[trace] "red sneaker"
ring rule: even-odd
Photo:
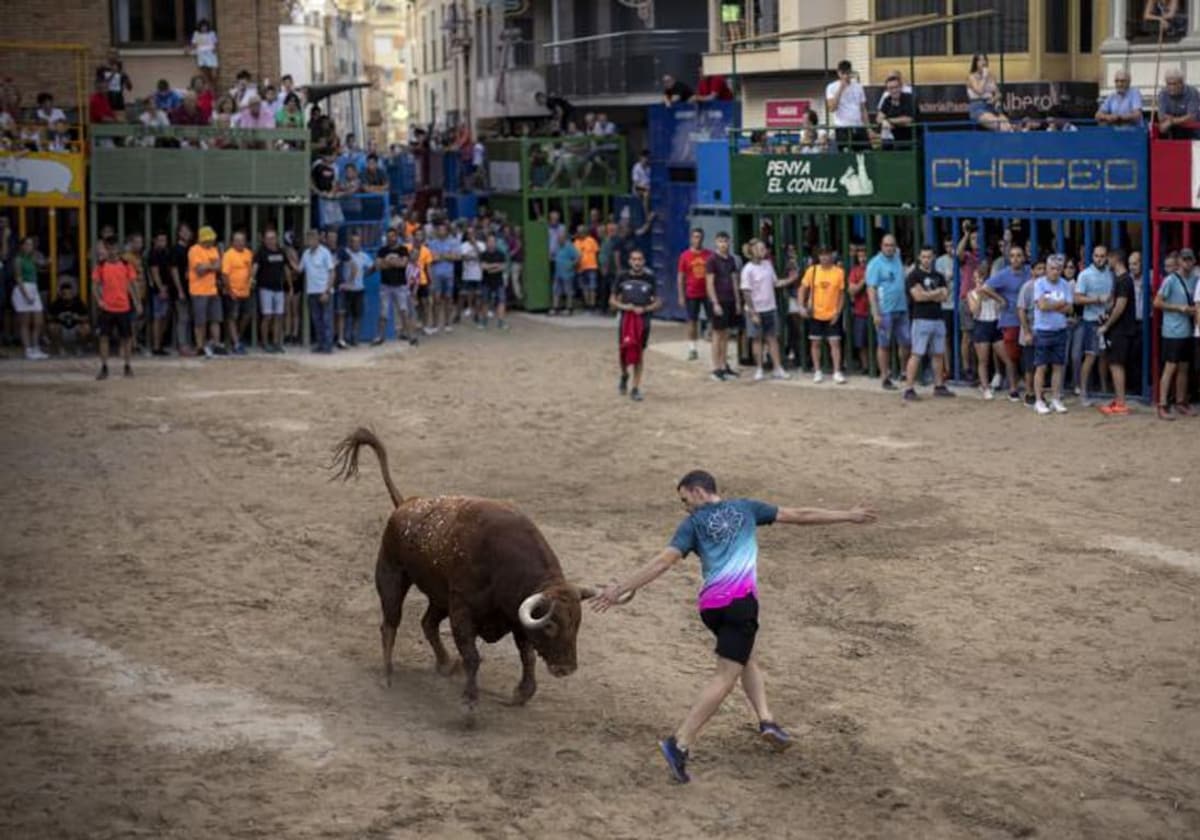
[[[1176,404],[1175,409],[1176,413],[1182,416],[1186,416],[1188,417],[1195,416],[1195,413],[1189,404]]]
[[[1114,400],[1107,405],[1100,407],[1099,411],[1104,414],[1110,416],[1122,416],[1129,415],[1130,412],[1126,404]]]

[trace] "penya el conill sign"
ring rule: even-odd
[[[843,207],[848,205],[914,207],[920,203],[919,184],[915,153],[911,151],[868,151],[855,153],[823,153],[784,155],[735,153],[731,162],[732,202],[733,206],[789,205]]]

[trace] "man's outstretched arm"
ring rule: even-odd
[[[624,594],[633,592],[653,581],[681,560],[683,556],[680,551],[672,546],[668,546],[651,560],[625,580],[608,585],[592,602],[592,609],[597,612],[603,612],[615,605]]]
[[[848,523],[862,524],[873,522],[878,518],[875,511],[868,508],[858,507],[846,510],[828,510],[813,508],[786,508],[780,507],[777,512],[776,523],[799,525],[822,525]]]

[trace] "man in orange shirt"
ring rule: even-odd
[[[241,339],[252,316],[252,278],[253,252],[246,247],[246,235],[240,231],[233,235],[231,247],[221,258],[221,271],[226,295],[223,301],[223,307],[230,350],[237,355],[246,355],[246,350]]]
[[[596,311],[599,276],[599,262],[598,258],[600,247],[596,239],[591,236],[586,225],[582,224],[578,226],[574,245],[579,254],[579,259],[577,267],[579,284],[583,292],[585,306],[588,311]]]
[[[188,252],[188,286],[192,304],[192,312],[196,347],[203,348],[204,356],[210,359],[214,354],[225,354],[225,349],[220,344],[220,332],[222,317],[222,307],[218,289],[218,281],[221,268],[220,254],[216,246],[216,233],[210,226],[204,226],[199,230],[197,243],[191,246]],[[208,338],[206,342],[206,327]]]
[[[818,250],[819,262],[809,267],[803,277],[801,289],[801,309],[808,312],[808,331],[811,357],[814,369],[813,382],[820,383],[823,379],[821,360],[821,347],[823,339],[828,342],[832,359],[834,382],[844,384],[846,380],[842,370],[842,327],[841,323],[846,284],[843,268],[834,264],[832,250],[828,245],[821,245]]]
[[[136,273],[134,268],[122,259],[115,238],[105,240],[105,259],[93,271],[92,277],[98,298],[99,318],[99,349],[101,361],[101,368],[96,378],[102,380],[108,378],[109,339],[114,338],[119,339],[121,353],[124,363],[124,375],[130,378],[133,374],[130,362],[132,338],[131,309],[141,314],[141,303],[136,294]]]
[[[409,258],[415,261],[420,271],[417,293],[417,312],[419,317],[423,315],[423,332],[427,335],[433,335],[433,298],[430,287],[430,267],[433,261],[433,254],[425,243],[425,231],[419,227],[414,230],[410,241]]]

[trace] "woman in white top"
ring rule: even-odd
[[[1003,131],[1011,131],[1012,127],[1008,119],[998,108],[999,91],[995,78],[990,75],[987,56],[983,54],[974,54],[967,82],[968,112],[970,119],[985,129]]]
[[[197,22],[196,31],[192,34],[190,50],[195,55],[198,68],[210,86],[215,89],[218,60],[216,49],[217,43],[217,36],[210,23],[207,19],[202,19]]]

